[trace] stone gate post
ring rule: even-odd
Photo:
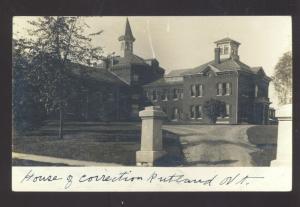
[[[141,144],[141,150],[136,152],[136,166],[153,166],[155,161],[156,160],[164,155],[165,151],[163,150],[162,137],[162,120],[166,117],[165,113],[161,110],[159,106],[150,106],[145,108],[145,110],[139,112],[139,116],[141,117],[142,121]]]
[[[278,119],[278,132],[277,145],[277,149],[276,160],[271,161],[271,166],[291,166],[292,164],[292,104],[288,104],[281,107],[276,111],[276,116]]]

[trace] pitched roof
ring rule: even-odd
[[[86,75],[91,78],[97,81],[110,84],[125,85],[125,83],[115,75],[111,73],[105,69],[91,67],[75,63],[69,63],[69,66],[67,67],[70,67],[73,74],[77,75],[81,75],[81,74],[83,70],[87,72]]]
[[[258,71],[262,69],[262,67],[250,67],[244,63],[238,60],[235,60],[230,58],[228,59],[221,59],[221,62],[218,64],[213,60],[201,65],[194,68],[188,69],[183,69],[170,71],[166,76],[167,77],[190,75],[201,73],[205,71],[208,67],[216,72],[232,71],[236,71],[241,70],[239,71],[244,71],[256,74]]]
[[[149,86],[157,86],[174,85],[183,84],[183,77],[165,77],[161,78],[155,81],[145,85],[146,87]]]
[[[251,67],[251,69],[255,74],[259,73],[257,72],[262,69],[262,67]]]
[[[127,53],[129,54],[125,54],[127,55],[123,57],[117,56],[119,57],[114,57],[114,65],[111,67],[116,67],[122,65],[135,65],[133,64],[140,65],[145,65],[149,66],[144,59],[134,54],[130,53]]]
[[[233,42],[239,45],[240,45],[240,43],[230,38],[226,37],[227,38],[224,38],[214,42],[215,43],[217,44],[220,43]]]
[[[119,40],[125,40],[123,39],[127,40],[130,40],[135,41],[135,39],[132,33],[132,32],[128,18],[126,18],[125,34],[119,37]]]
[[[181,76],[183,73],[188,71],[191,70],[190,68],[188,69],[179,69],[170,71],[168,74],[167,73],[165,77],[170,77]]]
[[[182,75],[188,75],[197,74],[203,72],[207,67],[211,67],[214,71],[218,72],[231,71],[237,71],[239,70],[249,72],[253,72],[249,66],[245,64],[238,60],[235,60],[230,58],[228,59],[223,59],[219,62],[221,63],[215,63],[215,61],[214,60],[201,65],[194,68],[186,71],[181,74]],[[220,71],[217,71],[218,70]]]

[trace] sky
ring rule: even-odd
[[[274,68],[280,57],[286,52],[292,50],[292,36],[291,17],[287,16],[186,16],[182,17],[178,16],[153,17],[145,16],[133,17],[135,16],[128,16],[133,34],[136,39],[134,43],[134,53],[139,56],[145,58],[156,58],[167,73],[173,70],[179,69],[192,68],[207,62],[214,58],[214,50],[215,46],[214,42],[225,37],[228,37],[241,43],[239,50],[240,60],[251,67],[262,66],[268,76],[274,75]],[[93,46],[102,46],[107,54],[113,52],[120,55],[120,43],[117,38],[124,34],[126,18],[125,16],[111,17],[84,17],[83,19],[89,26],[85,34],[88,34],[104,30],[102,34],[93,39]],[[35,19],[37,17],[13,17],[13,38],[28,37],[26,30],[31,27],[26,21]],[[269,88],[269,96],[273,107],[277,108],[278,104],[272,81]]]

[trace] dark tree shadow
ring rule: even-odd
[[[166,130],[163,130],[163,142],[164,150],[166,151],[166,155],[157,160],[156,160],[155,164],[156,166],[165,167],[169,167],[182,166],[186,163],[182,149],[182,146],[179,139],[179,136],[176,134]]]
[[[256,145],[256,146],[259,150],[250,154],[252,158],[253,165],[256,166],[270,166],[270,162],[275,159],[276,159],[277,147],[277,132],[278,128],[277,125],[269,125],[265,126],[261,125],[263,126],[256,126],[252,127],[247,130],[247,135],[250,143]]]

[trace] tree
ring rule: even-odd
[[[203,109],[203,111],[204,115],[208,117],[210,121],[210,123],[215,124],[217,119],[217,117],[221,116],[224,117],[226,113],[226,107],[224,102],[212,98],[204,102]]]
[[[24,47],[24,38],[19,40],[13,40],[13,54],[12,63],[13,67],[12,80],[12,114],[14,130],[21,131],[25,129],[32,128],[38,125],[44,117],[44,113],[43,109],[38,93],[39,88],[31,84],[30,77],[30,70],[29,57]]]
[[[38,85],[40,97],[44,104],[47,112],[54,110],[59,110],[59,137],[63,139],[64,109],[71,92],[73,83],[72,83],[70,67],[67,66],[71,63],[90,64],[92,60],[93,62],[102,58],[102,47],[91,47],[91,37],[84,35],[85,29],[89,26],[79,17],[45,16],[29,22],[35,29],[29,30],[29,34],[36,38],[27,41],[26,45],[31,57],[31,68],[30,79],[34,85]],[[98,35],[102,33],[102,31],[90,35]]]
[[[272,76],[275,89],[277,93],[279,104],[287,104],[292,102],[292,52],[287,52],[283,54],[283,55],[279,60],[275,67],[275,73],[273,77]]]

